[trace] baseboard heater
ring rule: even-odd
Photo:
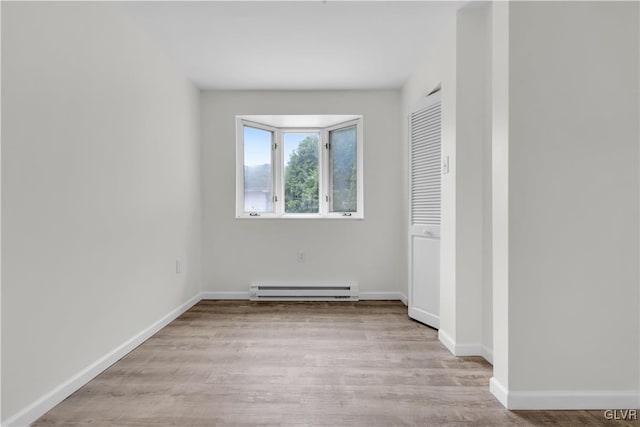
[[[357,284],[353,285],[348,284],[342,285],[299,285],[277,284],[252,284],[250,288],[250,300],[253,301],[351,301],[359,301],[359,292]]]

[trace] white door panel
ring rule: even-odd
[[[440,243],[439,239],[419,236],[412,236],[412,250],[413,280],[411,304],[409,316],[421,322],[437,328],[439,327],[439,271]]]
[[[439,328],[439,284],[440,236],[441,174],[441,120],[440,93],[425,98],[414,110],[409,117],[410,153],[410,188],[409,267],[409,317],[436,328]]]
[[[431,238],[435,238],[440,239],[440,226],[424,225],[411,225],[410,232],[410,236],[419,236]]]

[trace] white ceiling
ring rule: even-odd
[[[419,63],[429,46],[443,30],[463,2],[453,1],[375,1],[371,2],[319,1],[276,2],[272,1],[146,2],[122,2],[124,7],[183,70],[200,89],[303,89],[310,90],[399,88]]]

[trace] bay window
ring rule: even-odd
[[[363,141],[362,116],[328,115],[290,116],[237,116],[236,121],[237,172],[236,181],[236,218],[363,218]]]

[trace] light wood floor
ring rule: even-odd
[[[621,425],[604,419],[602,411],[509,412],[504,410],[487,389],[493,368],[481,358],[452,356],[438,341],[436,331],[409,319],[405,305],[394,301],[318,303],[253,303],[242,301],[202,301],[42,417],[34,426],[327,426],[450,426],[556,425],[560,426]]]

